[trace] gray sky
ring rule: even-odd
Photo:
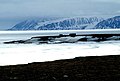
[[[56,16],[65,17],[75,16],[90,15],[88,16],[97,15],[107,15],[120,14],[120,0],[0,0],[0,29],[11,27],[15,25],[16,23],[20,22],[29,18],[37,17],[52,16],[50,17]]]

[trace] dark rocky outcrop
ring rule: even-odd
[[[41,36],[33,37],[29,39],[25,40],[21,40],[11,41],[4,42],[4,44],[32,44],[30,43],[42,44],[46,43],[47,44],[57,44],[60,43],[58,44],[63,43],[74,43],[82,41],[89,41],[87,42],[92,41],[99,42],[103,41],[114,40],[120,40],[120,35],[118,34],[91,34],[93,35],[90,34],[86,35],[88,34],[84,35],[76,35],[76,33],[71,33],[68,35],[63,35],[63,34],[52,36]]]

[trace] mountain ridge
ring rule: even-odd
[[[56,19],[58,18],[48,19],[50,18],[46,19],[48,18],[44,19],[39,19],[35,20],[37,19],[26,20],[17,24],[13,27],[8,30],[77,30],[92,29],[113,29],[120,28],[120,16],[115,16],[113,17],[104,18],[100,17],[76,17],[64,18],[60,18]]]
[[[95,29],[113,29],[120,28],[120,16],[116,16],[109,18],[98,23],[95,27]]]
[[[76,29],[74,30],[83,29],[89,28],[88,29],[90,28],[88,26],[90,25],[92,26],[91,28],[95,26],[94,25],[98,22],[102,21],[103,19],[104,18],[96,17],[74,17],[70,18],[56,19],[50,20],[46,20],[42,21],[36,20],[38,21],[34,20],[27,20],[17,24],[13,27],[8,30],[73,30]]]

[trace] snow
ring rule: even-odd
[[[24,35],[19,34],[19,35],[15,36],[17,35],[12,36],[14,35],[4,34],[0,33],[0,66],[8,65],[25,64],[33,62],[41,62],[57,60],[64,59],[68,59],[78,57],[95,56],[112,55],[119,55],[120,53],[120,41],[114,41],[97,42],[83,42],[71,43],[53,44],[38,44],[40,45],[34,44],[4,44],[1,42],[5,41],[12,40],[14,39],[15,40],[19,38],[20,39],[24,39],[28,37],[28,38],[32,36],[33,36],[32,33],[30,35],[25,33]],[[35,34],[38,35],[38,34],[39,33]]]
[[[10,65],[21,64],[25,64],[33,62],[39,62],[50,61],[62,59],[66,59],[82,56],[82,57],[89,56],[93,56],[110,55],[116,55],[120,54],[120,41],[116,42],[114,41],[110,41],[112,42],[104,42],[100,43],[90,42],[86,42],[72,43],[56,44],[43,44],[39,45],[33,44],[14,44],[8,45],[4,44],[0,45],[0,65]]]

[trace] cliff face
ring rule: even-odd
[[[53,20],[55,19],[50,20],[46,20],[42,21],[38,20],[27,20],[17,24],[9,30],[71,30],[86,29],[93,28],[96,24],[97,23],[103,20],[102,18],[94,17],[87,17],[89,18],[85,17],[75,17],[73,18],[67,18],[59,19],[55,20],[57,19]]]

